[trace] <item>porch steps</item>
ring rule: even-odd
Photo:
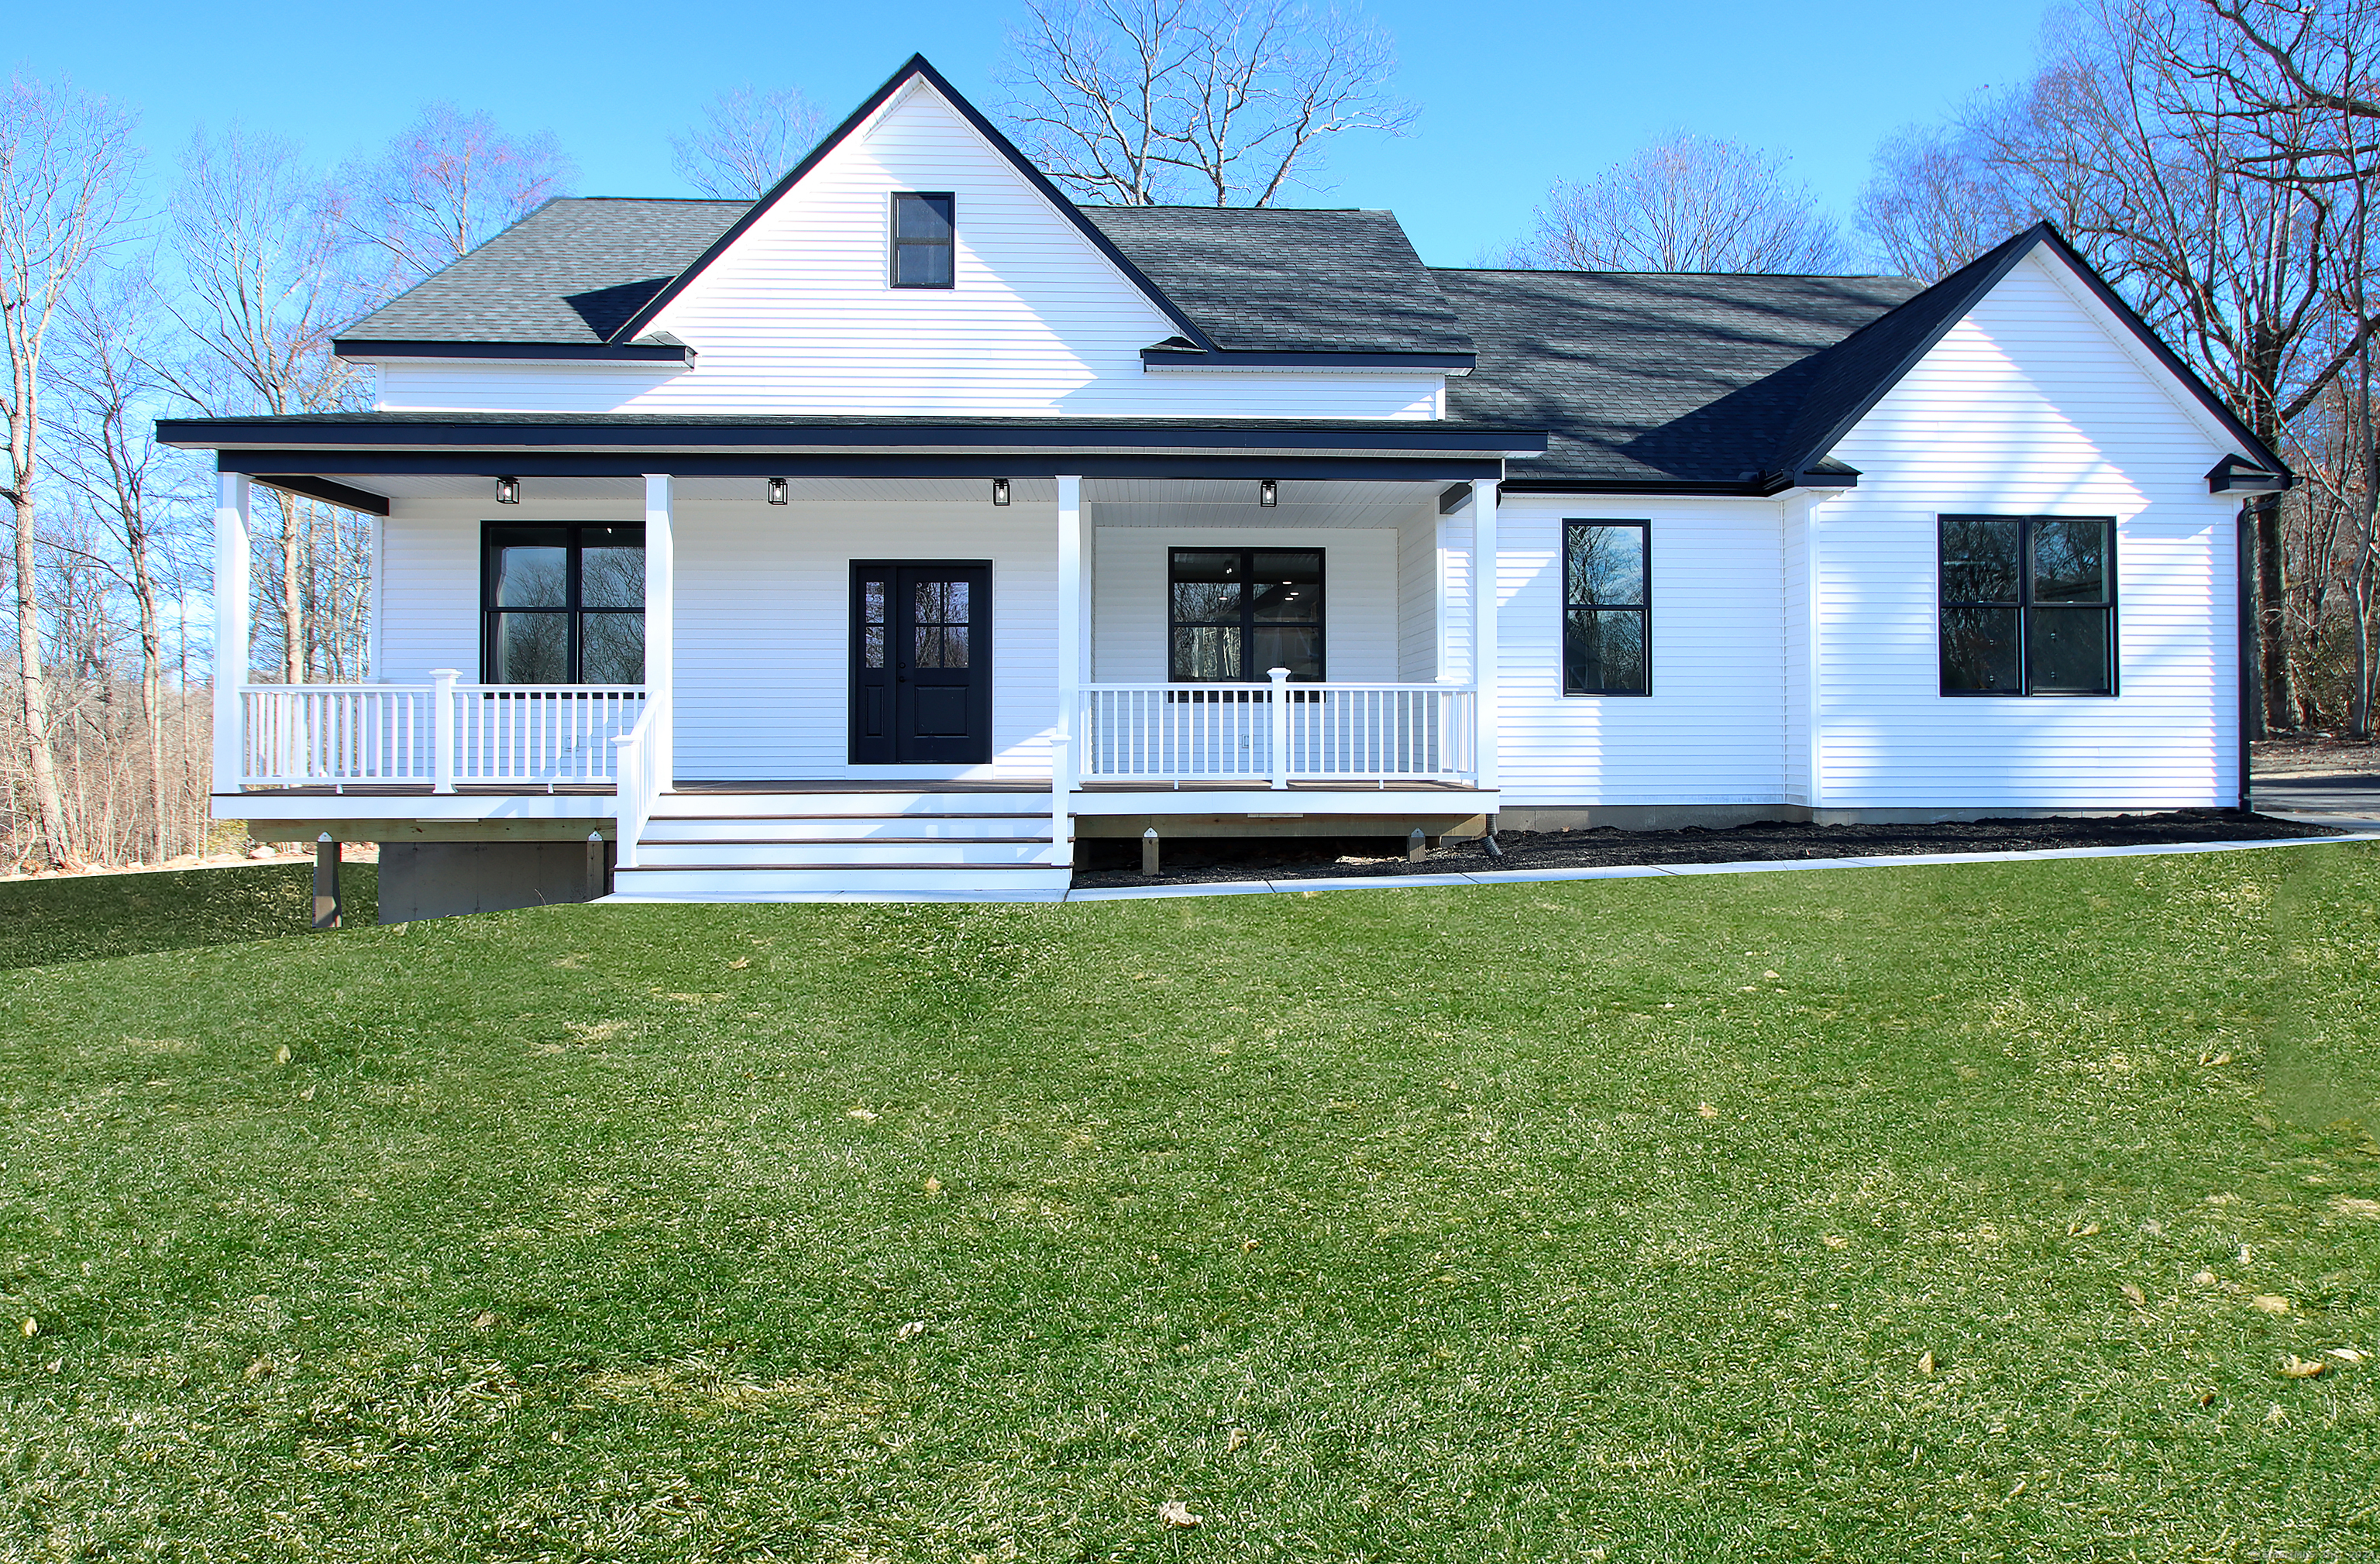
[[[1070,870],[1053,864],[1048,794],[1043,793],[674,793],[662,795],[637,845],[637,864],[615,869],[612,902],[747,902],[871,899],[1055,898],[1070,884]]]

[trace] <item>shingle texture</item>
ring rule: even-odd
[[[1900,278],[1440,270],[1439,287],[1470,328],[1479,354],[1477,372],[1448,382],[1448,415],[1461,419],[1543,430],[1551,435],[1545,457],[1512,463],[1513,479],[1569,479],[1614,483],[1734,483],[1775,470],[1826,349],[1913,297],[1921,285]]]
[[[554,200],[340,333],[348,339],[600,345],[746,210],[748,203],[734,201],[583,198]]]
[[[1227,351],[1468,353],[1473,343],[1391,212],[1383,211],[1189,207],[1086,207],[1078,209],[1178,308]]]

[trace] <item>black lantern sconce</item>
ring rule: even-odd
[[[1269,479],[1260,480],[1259,492],[1259,505],[1265,508],[1277,507],[1279,495],[1277,480]]]
[[[516,477],[504,476],[496,479],[495,494],[496,503],[507,505],[518,504],[520,498],[520,484]]]
[[[1011,480],[1005,478],[995,478],[992,481],[992,503],[996,506],[1009,506],[1012,502]]]
[[[783,506],[789,503],[789,483],[785,478],[773,477],[767,479],[766,486],[767,503],[775,506]]]

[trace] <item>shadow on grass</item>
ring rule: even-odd
[[[2361,1133],[2367,1142],[2380,1141],[2380,1071],[2374,1070],[2372,1039],[2380,1034],[2380,904],[2375,904],[2374,870],[2380,867],[2380,852],[2364,843],[2333,855],[2283,855],[2272,909],[2274,983],[2264,1035],[2265,1097],[2281,1114],[2306,1130]]]
[[[151,952],[310,934],[312,866],[296,863],[219,868],[29,880],[0,885],[0,970],[129,955]],[[342,869],[343,921],[350,927],[372,924],[376,917],[376,867],[350,863]]]

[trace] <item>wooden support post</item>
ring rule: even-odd
[[[588,900],[594,901],[607,895],[610,890],[606,845],[600,832],[590,831],[586,841],[586,878]]]
[[[241,690],[250,680],[250,550],[248,517],[251,480],[244,474],[219,473],[214,530],[214,632],[212,793],[238,794],[248,766],[244,705]]]
[[[1417,826],[1410,831],[1407,841],[1407,857],[1409,862],[1419,862],[1427,855],[1427,844],[1426,832]]]
[[[448,668],[432,670],[433,692],[431,734],[433,793],[449,795],[455,792],[455,685],[461,675],[459,670]]]
[[[1161,874],[1160,836],[1156,829],[1152,826],[1145,830],[1141,843],[1141,874],[1146,877],[1157,877]]]
[[[1269,789],[1287,790],[1290,785],[1291,759],[1291,734],[1288,682],[1292,672],[1284,667],[1269,668],[1271,761]]]
[[[315,859],[313,874],[313,894],[312,928],[319,931],[338,928],[341,923],[340,845],[325,831],[319,836],[315,844]]]

